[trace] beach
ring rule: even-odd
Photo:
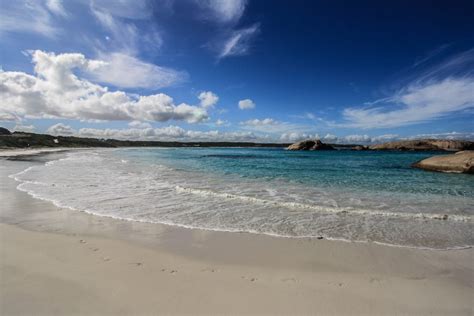
[[[471,315],[473,311],[473,268],[474,250],[468,249],[443,251],[379,245],[374,243],[346,242],[312,238],[285,238],[245,233],[217,232],[158,224],[134,222],[101,217],[55,206],[50,202],[36,199],[16,189],[18,182],[8,176],[25,168],[31,161],[24,159],[18,161],[2,160],[1,175],[1,258],[0,263],[1,315],[24,314],[50,315],[81,314],[303,314],[340,314]],[[60,152],[35,157],[41,164]]]

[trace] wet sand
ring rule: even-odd
[[[7,176],[36,163],[41,163],[62,153],[51,153],[17,161],[0,160],[0,246],[0,315],[24,314],[49,315],[92,314],[317,314],[350,314],[473,315],[474,249],[443,251],[413,249],[362,243],[352,243],[313,239],[290,239],[242,233],[229,233],[187,229],[162,225],[113,220],[57,207],[48,202],[35,199],[16,189],[17,182]]]

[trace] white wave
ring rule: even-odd
[[[393,217],[414,218],[444,220],[467,221],[472,221],[474,216],[451,214],[452,215],[442,214],[408,213],[395,212],[372,210],[357,209],[342,207],[333,208],[326,206],[311,205],[302,203],[292,202],[286,202],[272,201],[253,197],[238,195],[227,193],[221,193],[205,190],[181,187],[182,186],[176,186],[176,190],[179,192],[184,192],[202,196],[211,196],[226,199],[230,199],[239,200],[262,205],[273,205],[277,207],[284,207],[290,209],[297,209],[308,210],[327,213],[335,213],[340,215],[348,213],[363,215],[371,215]]]

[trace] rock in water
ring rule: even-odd
[[[369,150],[368,146],[358,145],[351,148],[353,150],[360,151]]]
[[[465,173],[474,174],[474,151],[461,151],[454,154],[449,155],[445,155],[435,156],[422,160],[412,165],[414,167],[426,170],[442,172],[461,173]]]
[[[287,150],[334,150],[336,149],[332,146],[327,144],[322,143],[320,140],[305,140],[293,144],[288,147]]]

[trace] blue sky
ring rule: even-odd
[[[129,139],[182,140],[294,141],[310,137],[318,137],[331,142],[378,142],[386,140],[421,137],[474,139],[474,2],[459,0],[453,5],[446,1],[298,1],[192,0],[89,0],[20,0],[1,3],[0,18],[1,63],[0,82],[0,124],[11,129],[56,134]]]

